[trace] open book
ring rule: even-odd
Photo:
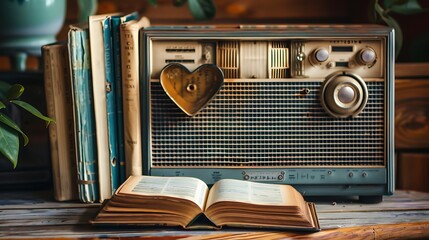
[[[202,181],[196,178],[182,177],[130,176],[118,189],[109,201],[105,203],[92,223],[98,225],[136,225],[181,226],[188,229],[197,228],[219,228],[223,226],[267,228],[280,228],[311,231],[316,231],[320,229],[315,210],[314,204],[306,202],[298,191],[291,186],[287,185],[258,183],[239,180],[226,179],[220,180],[213,185],[211,189]]]

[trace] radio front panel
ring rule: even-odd
[[[178,175],[198,177],[211,184],[222,178],[231,178],[293,184],[309,195],[382,195],[393,191],[393,100],[393,49],[390,29],[381,28],[374,32],[357,33],[334,28],[330,31],[301,31],[250,29],[233,31],[197,29],[163,30],[151,29],[142,32],[141,58],[142,66],[141,90],[143,131],[144,173],[152,175]],[[200,66],[210,64],[220,69],[224,77],[224,84],[205,107],[195,115],[189,116],[183,112],[164,90],[160,80],[161,72],[170,63],[178,63],[191,71],[199,71]],[[202,73],[191,77],[196,89],[204,78]]]
[[[295,77],[300,78],[324,78],[331,73],[339,71],[350,71],[364,78],[382,78],[384,74],[384,55],[383,51],[385,43],[383,39],[347,39],[337,38],[330,40],[280,40],[274,39],[270,41],[264,40],[212,40],[208,39],[202,40],[165,40],[159,39],[151,42],[152,60],[150,74],[153,79],[159,78],[160,71],[169,63],[173,62],[182,64],[192,71],[203,64],[215,64],[224,71],[225,79],[278,79]],[[293,66],[288,66],[291,61]]]

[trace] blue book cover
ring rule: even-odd
[[[75,132],[77,171],[77,177],[79,196],[81,201],[87,203],[98,202],[100,198],[99,196],[98,173],[96,144],[94,111],[93,108],[92,81],[89,45],[89,36],[87,26],[82,28],[75,26],[71,26],[68,35],[68,45],[70,60],[73,107],[73,115],[75,128]]]
[[[109,153],[110,175],[111,187],[112,195],[120,185],[119,163],[118,158],[118,134],[116,100],[117,88],[116,83],[114,79],[113,55],[112,40],[112,34],[111,17],[107,17],[102,21],[104,52],[105,71],[106,85],[106,96],[107,118]]]
[[[116,92],[116,112],[117,110],[118,148],[119,172],[120,185],[126,180],[125,150],[124,143],[123,105],[122,98],[122,86],[121,55],[120,28],[120,24],[132,20],[138,19],[138,12],[134,12],[127,15],[121,17],[119,16],[112,16],[111,20],[112,28],[112,40],[114,67],[114,73]]]

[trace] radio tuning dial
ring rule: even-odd
[[[364,108],[368,100],[368,91],[365,82],[357,74],[338,72],[331,75],[323,82],[320,92],[320,99],[323,107],[331,116],[339,118],[353,117],[360,113]]]
[[[361,50],[359,54],[359,60],[361,63],[366,65],[369,64],[373,63],[376,59],[376,54],[374,50],[370,48],[365,48]]]
[[[323,48],[320,48],[316,50],[314,54],[314,57],[317,62],[325,62],[329,57],[329,53],[327,49]]]

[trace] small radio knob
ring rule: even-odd
[[[376,54],[374,50],[370,48],[364,48],[366,49],[362,49],[359,54],[359,60],[361,63],[366,65],[369,64],[373,63],[376,59]]]
[[[298,52],[300,53],[297,53],[296,59],[300,62],[303,62],[305,58],[305,54],[302,52]]]
[[[329,53],[327,49],[323,48],[320,48],[316,50],[314,54],[314,57],[317,62],[325,62],[329,57]]]

